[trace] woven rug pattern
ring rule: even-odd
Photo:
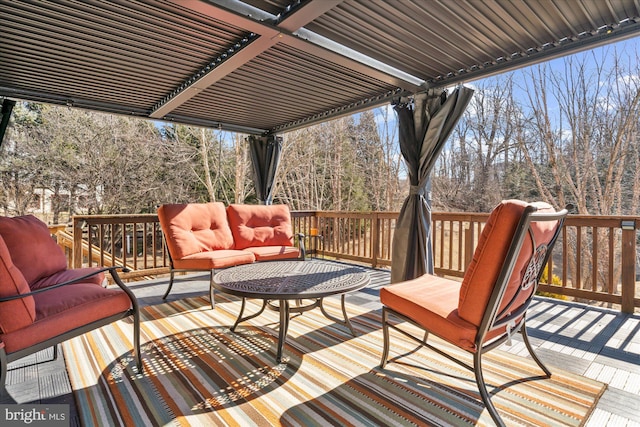
[[[346,305],[357,334],[355,338],[343,327],[325,318],[317,308],[291,320],[282,364],[275,364],[278,313],[270,311],[240,325],[234,333],[229,330],[236,318],[241,302],[217,295],[215,311],[211,309],[207,298],[191,298],[141,309],[144,373],[138,373],[131,352],[132,322],[126,319],[65,342],[63,349],[82,424],[89,426],[229,425],[245,426],[296,425],[307,426],[346,425],[363,426],[386,425],[494,425],[479,398],[473,373],[427,349],[415,350],[415,344],[392,331],[391,357],[406,354],[379,369],[382,346],[380,311],[366,311],[352,305]],[[508,425],[558,425],[579,426],[586,420],[605,387],[602,383],[555,369],[551,379],[541,378],[541,372],[531,360],[517,357],[495,350],[483,358],[484,374],[494,403]],[[471,357],[436,338],[429,338],[451,354],[471,362]],[[340,316],[338,299],[329,299],[324,302],[330,313]],[[246,311],[257,310],[257,303],[249,302]]]

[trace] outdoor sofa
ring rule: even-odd
[[[227,207],[219,201],[209,203],[165,204],[159,207],[158,216],[170,258],[170,279],[169,286],[163,297],[167,297],[172,288],[175,272],[186,271],[210,271],[210,294],[212,307],[214,307],[214,289],[212,283],[215,270],[260,261],[268,261],[286,259],[305,259],[305,248],[302,234],[297,234],[299,246],[295,246],[290,211],[287,205],[258,205],[232,204]]]

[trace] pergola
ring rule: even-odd
[[[90,0],[22,1],[0,0],[0,97],[64,105],[259,135],[283,132],[389,103],[394,97],[465,82],[640,34],[640,3],[635,0],[227,0]]]
[[[443,88],[569,54],[640,34],[640,2],[634,0],[244,0],[91,0],[22,1],[0,0],[0,98],[4,96],[0,135],[0,144],[14,99],[42,102],[250,134],[256,191],[261,202],[269,204],[279,153],[278,134],[393,102],[399,108],[413,101],[408,114],[399,114],[400,146],[407,163],[411,188],[396,224],[392,282],[431,272],[429,182],[431,169],[446,139],[471,96],[471,90],[457,91],[446,101],[439,95]]]

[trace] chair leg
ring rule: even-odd
[[[174,275],[175,273],[173,269],[171,269],[170,274],[170,278],[169,285],[164,295],[163,295],[162,299],[166,299],[172,288],[173,283],[174,279]]]
[[[537,364],[544,372],[547,378],[550,378],[552,374],[551,372],[543,363],[538,357],[530,343],[530,342],[526,328],[526,323],[527,322],[523,321],[520,331],[524,342],[529,352],[533,359]]]
[[[476,379],[477,384],[482,400],[490,415],[498,427],[505,427],[505,424],[490,399],[490,397],[485,384],[482,372],[481,361],[481,351],[477,351],[474,355],[474,372]]]
[[[212,309],[215,309],[215,297],[214,293],[215,293],[213,277],[214,277],[215,270],[213,268],[210,273],[210,290],[209,290],[211,306]]]
[[[6,382],[8,371],[7,367],[8,363],[6,353],[4,347],[4,343],[0,349],[0,397],[4,397],[8,394],[6,388]]]
[[[134,348],[137,368],[139,373],[143,373],[143,367],[141,350],[140,345],[140,318],[139,311],[137,306],[135,306],[133,315],[134,325]]]
[[[382,307],[382,315],[383,337],[383,348],[381,360],[380,364],[380,368],[383,369],[386,365],[388,359],[389,351],[389,336],[388,317],[388,313],[386,307]]]

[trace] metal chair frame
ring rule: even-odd
[[[475,339],[475,352],[470,351],[473,355],[473,367],[426,342],[431,331],[425,330],[425,336],[421,339],[402,329],[396,324],[391,323],[389,319],[390,314],[403,321],[408,322],[422,329],[425,328],[409,318],[383,305],[382,317],[384,345],[380,368],[384,368],[388,361],[390,340],[389,339],[389,327],[421,344],[416,350],[424,346],[474,372],[480,395],[491,417],[498,426],[505,425],[490,398],[482,373],[482,355],[499,346],[509,340],[513,331],[519,331],[522,335],[524,343],[532,358],[544,373],[546,378],[551,377],[551,372],[536,355],[530,343],[526,328],[526,312],[535,294],[539,282],[557,239],[562,229],[567,213],[567,209],[554,213],[536,213],[536,207],[529,205],[525,210],[518,224],[510,245],[502,268],[494,286]],[[525,238],[529,234],[534,250],[526,272],[535,269],[534,274],[524,278],[518,291],[503,310],[499,310]],[[541,222],[543,221],[558,221],[555,233],[548,244],[537,246],[530,226],[532,222]],[[534,286],[531,296],[514,311],[510,311],[522,289]],[[488,333],[506,326],[507,330],[502,335],[485,342]]]
[[[61,283],[27,293],[0,298],[0,302],[20,299],[64,286],[80,282],[99,273],[108,271],[117,285],[125,292],[131,301],[131,309],[89,323],[33,345],[11,353],[6,353],[3,342],[0,348],[0,395],[6,395],[6,381],[9,363],[50,347],[54,348],[52,361],[57,358],[57,344],[112,323],[133,315],[134,329],[134,354],[138,371],[141,374],[143,368],[140,347],[140,324],[139,307],[136,298],[133,293],[123,282],[117,272],[120,267],[109,267],[100,269],[72,280]]]

